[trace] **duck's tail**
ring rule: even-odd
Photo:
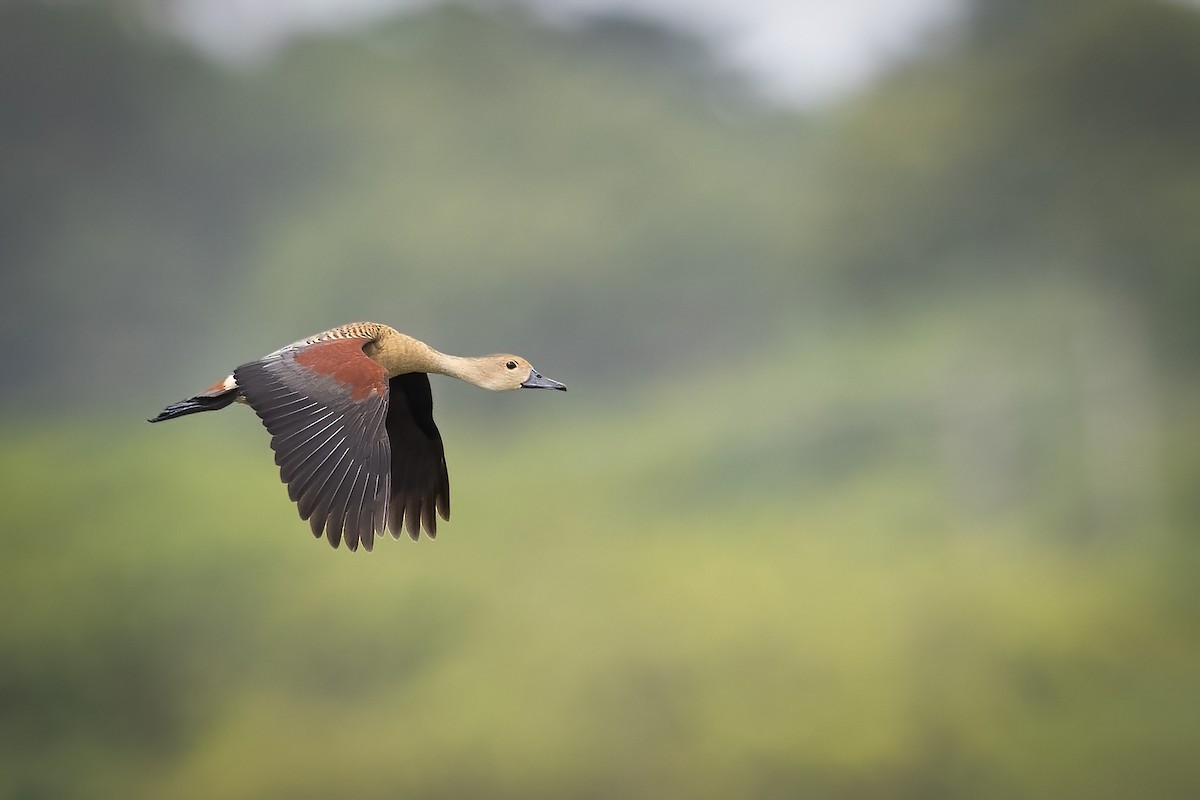
[[[222,383],[199,395],[176,402],[169,405],[155,417],[147,420],[152,423],[168,420],[196,413],[220,410],[232,404],[239,397],[239,389],[230,376]]]

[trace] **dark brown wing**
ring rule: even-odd
[[[272,435],[271,443],[282,478],[303,519],[309,520],[315,537],[324,534],[334,548],[344,538],[349,549],[372,549],[375,534],[385,528],[390,490],[391,459],[385,421],[388,417],[388,383],[384,369],[362,351],[367,339],[351,338],[327,340],[286,349],[236,369],[234,375],[240,390]]]
[[[391,443],[391,492],[388,520],[392,535],[398,539],[404,525],[412,539],[417,540],[422,523],[431,539],[436,536],[436,511],[445,521],[449,519],[449,481],[442,440],[432,416],[432,398],[428,376],[423,373],[410,373],[391,378],[386,422],[387,433]]]

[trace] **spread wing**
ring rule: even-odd
[[[436,511],[444,519],[449,520],[449,481],[442,440],[432,416],[432,398],[428,376],[423,373],[409,373],[392,378],[389,383],[390,392],[386,420],[387,435],[391,442],[391,492],[388,520],[393,536],[399,537],[403,524],[413,540],[417,539],[422,525],[431,538],[436,536]]]
[[[389,385],[384,368],[363,353],[364,337],[326,340],[290,347],[238,368],[234,374],[239,389],[268,429],[282,479],[302,518],[308,520],[316,538],[324,534],[334,548],[344,539],[349,549],[372,549],[376,532],[382,532],[387,521],[393,459],[387,433],[389,413]]]

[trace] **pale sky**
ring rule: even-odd
[[[495,0],[491,3],[476,1],[475,6],[525,5],[550,24],[570,25],[592,14],[620,12],[661,23],[706,40],[723,65],[747,74],[768,98],[800,106],[811,106],[835,100],[866,86],[900,58],[947,39],[966,12],[964,0]],[[224,61],[245,62],[267,57],[292,34],[305,31],[354,28],[397,11],[410,11],[435,5],[441,0],[168,0],[166,19],[174,29],[212,55]]]

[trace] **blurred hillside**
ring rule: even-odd
[[[0,5],[0,333],[18,345],[0,351],[0,484],[15,501],[0,528],[0,797],[473,797],[1185,798],[1200,795],[1200,690],[1199,415],[1200,179],[1200,13],[1187,5],[1126,0],[979,1],[969,26],[861,97],[806,115],[763,106],[692,40],[616,17],[571,30],[545,29],[520,13],[438,7],[357,32],[295,41],[278,58],[242,71],[210,64],[146,23],[136,2]],[[305,334],[357,318],[385,321],[451,352],[519,351],[572,391],[494,396],[435,377],[434,392],[455,490],[454,520],[434,543],[383,542],[373,556],[348,555],[311,540],[279,484],[260,424],[243,409],[150,428],[141,419],[239,364]]]
[[[216,69],[123,16],[86,8],[10,3],[0,33],[4,205],[0,209],[0,256],[13,289],[3,294],[3,333],[40,332],[1,365],[8,407],[113,404],[136,388],[175,393],[189,376],[208,375],[303,332],[350,319],[378,318],[457,350],[551,348],[542,360],[586,362],[598,388],[630,368],[644,375],[719,355],[736,358],[787,329],[883,303],[954,304],[956,292],[1056,276],[1128,298],[1149,327],[1155,350],[1192,362],[1199,236],[1188,211],[1196,197],[1200,19],[1185,7],[1125,2],[1032,4],[988,3],[962,44],[912,67],[872,95],[829,114],[801,119],[754,108],[706,64],[700,47],[653,29],[613,19],[576,32],[545,32],[516,14],[488,15],[452,8],[400,20],[357,37],[299,42],[278,59],[248,73]]]

